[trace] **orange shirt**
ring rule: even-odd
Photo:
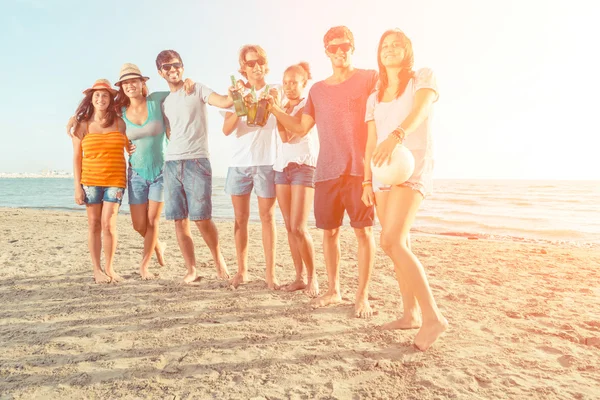
[[[81,146],[83,151],[82,166],[81,184],[88,186],[97,186],[126,188],[126,162],[124,154],[124,149],[128,142],[127,136],[120,132],[109,132],[107,133],[89,133],[84,136]]]

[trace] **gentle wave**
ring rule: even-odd
[[[513,240],[545,240],[600,244],[600,182],[564,181],[549,182],[458,180],[435,180],[434,185],[434,194],[423,202],[415,223],[415,230],[429,233],[481,238],[501,238]],[[84,207],[73,205],[72,179],[17,179],[0,179],[0,207],[17,207],[69,211],[85,211]],[[230,197],[223,192],[225,179],[213,176],[213,216],[217,219],[233,220],[233,212]],[[251,220],[259,221],[256,200],[251,201]],[[121,209],[121,213],[129,213],[126,196]],[[311,212],[309,223],[314,226],[314,219]],[[278,211],[276,217],[278,221],[283,221]]]

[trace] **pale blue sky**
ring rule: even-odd
[[[150,91],[167,90],[167,85],[157,74],[153,59],[162,49],[175,49],[183,56],[185,75],[224,93],[231,73],[237,71],[237,52],[244,43],[258,43],[268,52],[271,70],[268,81],[280,82],[284,67],[305,59],[311,64],[315,80],[323,79],[332,71],[323,50],[322,37],[329,27],[344,24],[354,32],[356,43],[355,66],[376,69],[376,50],[379,37],[388,28],[401,27],[413,41],[416,67],[430,66],[437,74],[441,98],[435,109],[434,131],[436,162],[435,178],[600,179],[600,162],[597,117],[600,62],[596,54],[600,29],[595,19],[600,13],[600,6],[591,1],[493,0],[429,0],[411,1],[343,0],[265,1],[153,1],[1,0],[0,45],[3,96],[0,102],[0,120],[5,121],[0,133],[0,172],[36,172],[46,168],[71,170],[72,147],[64,132],[64,125],[82,97],[81,92],[100,76],[115,82],[122,62],[136,63],[149,78]],[[209,113],[211,159],[215,175],[224,176],[229,158],[228,141],[221,132],[222,118],[214,108]]]

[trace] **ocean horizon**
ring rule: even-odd
[[[434,193],[423,202],[412,231],[430,234],[458,236],[481,239],[513,240],[522,241],[544,241],[556,243],[570,243],[580,245],[600,245],[600,181],[530,180],[440,179],[434,181]],[[73,179],[64,177],[34,178],[9,177],[0,179],[0,207],[11,208],[28,208],[78,212],[85,211],[85,206],[75,205],[73,198]],[[213,218],[217,220],[234,220],[230,198],[224,191],[225,177],[213,177]],[[251,203],[251,221],[259,221],[257,202],[253,199]],[[129,214],[128,200],[125,196],[120,212]],[[278,209],[275,216],[279,224],[284,222]],[[314,219],[311,212],[308,225],[314,226]]]

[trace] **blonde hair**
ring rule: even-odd
[[[269,73],[268,63],[268,59],[265,50],[261,46],[249,44],[242,47],[239,52],[239,62],[240,68],[238,71],[243,77],[248,78],[246,73],[244,69],[246,62],[246,58],[245,60],[246,55],[250,52],[256,52],[259,56],[261,58],[265,61],[265,74]]]

